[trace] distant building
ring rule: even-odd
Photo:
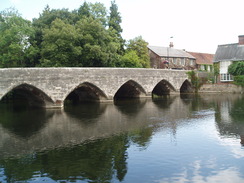
[[[169,47],[149,46],[148,45],[150,60],[150,64],[152,68],[169,69],[179,69],[192,70],[196,68],[196,59],[190,54],[183,50],[173,48],[173,43],[171,42]]]
[[[220,82],[226,82],[233,81],[233,77],[228,73],[228,66],[232,64],[233,62],[238,61],[244,61],[244,35],[240,35],[239,38],[239,42],[234,44],[231,44],[219,45],[216,51],[214,58],[214,63],[219,63],[219,67],[220,79],[219,77]]]
[[[212,72],[213,70],[213,62],[214,54],[205,53],[189,52],[187,53],[191,54],[191,55],[196,58],[196,66],[197,70]]]

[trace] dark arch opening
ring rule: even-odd
[[[182,85],[180,89],[180,93],[184,94],[185,93],[192,93],[193,92],[193,88],[191,83],[187,80],[185,80]]]
[[[159,82],[154,88],[152,92],[152,97],[154,98],[158,98],[162,97],[166,95],[169,95],[171,91],[175,91],[174,87],[167,81],[165,80],[163,80]]]
[[[83,83],[78,86],[68,95],[64,101],[64,103],[65,105],[70,104],[77,104],[87,102],[98,102],[103,99],[106,100],[107,98],[103,91],[96,86],[90,83],[86,82],[84,83]]]
[[[16,107],[30,107],[28,106],[35,107],[45,107],[47,103],[53,103],[52,99],[39,89],[31,85],[27,84],[22,84],[17,86],[7,93],[1,100],[1,102],[11,104],[15,106]]]
[[[122,85],[116,93],[114,97],[114,100],[127,99],[131,99],[140,98],[142,96],[146,96],[146,92],[145,91],[142,87],[141,85],[140,85],[136,82],[132,80],[130,80],[128,81]]]

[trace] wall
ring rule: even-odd
[[[205,84],[201,87],[199,91],[201,94],[201,92],[203,93],[207,92],[218,93],[244,93],[244,88],[240,87],[242,86],[237,86],[233,84],[225,83],[227,84],[223,83],[225,84]]]

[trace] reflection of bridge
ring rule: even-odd
[[[30,104],[46,107],[62,107],[65,100],[67,99],[75,101],[88,100],[104,101],[122,98],[133,98],[154,95],[160,96],[174,92],[178,93],[181,92],[189,92],[191,86],[187,78],[186,71],[167,70],[124,68],[15,68],[9,69],[0,69],[0,100],[11,91],[18,92],[26,97]]]

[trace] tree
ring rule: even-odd
[[[238,61],[233,62],[228,68],[228,72],[233,75],[234,75],[234,83],[238,85],[244,86],[244,61]]]
[[[76,27],[79,35],[83,36],[82,37],[80,41],[81,47],[82,45],[83,50],[82,54],[80,58],[83,64],[82,63],[83,66],[94,67],[104,67],[104,66],[108,67],[115,66],[119,56],[118,55],[117,53],[119,48],[119,43],[115,37],[115,31],[109,30],[108,30],[101,24],[100,20],[96,19],[92,17],[86,17],[77,22]]]
[[[240,75],[244,75],[244,61],[240,61],[236,62],[236,61],[232,63],[228,68],[228,72],[233,75],[236,76]]]
[[[30,44],[29,39],[34,32],[34,31],[31,25],[31,22],[22,18],[18,12],[15,9],[11,8],[5,10],[0,13],[0,63],[0,67],[20,67],[29,66],[27,65],[26,64],[26,55],[30,46]]]
[[[137,55],[136,51],[132,50],[131,50],[129,51],[128,51],[123,55],[121,59],[121,63],[120,67],[126,67],[135,68],[133,67],[137,68],[141,68],[142,66],[140,62],[140,58]]]
[[[78,10],[78,14],[80,18],[81,19],[85,17],[93,17],[94,19],[98,19],[103,24],[101,25],[107,26],[107,12],[105,6],[101,3],[93,3],[95,4],[84,2],[83,5],[82,4]]]
[[[33,20],[32,24],[35,31],[35,34],[32,36],[30,38],[32,54],[32,63],[34,63],[34,65],[32,66],[39,65],[40,65],[41,55],[44,30],[48,29],[51,27],[53,20],[54,22],[57,18],[63,21],[64,23],[73,25],[77,20],[78,22],[77,14],[73,13],[68,11],[68,9],[49,9],[51,8],[47,5],[43,11],[37,19],[33,19]]]
[[[76,27],[71,25],[67,23],[66,23],[60,19],[56,19],[56,20],[52,22],[51,27],[49,28],[44,29],[43,34],[43,38],[41,54],[41,66],[53,66],[57,67],[64,66],[82,66],[82,63],[79,62],[79,57],[82,53],[82,49],[80,45],[79,44],[80,36],[77,32],[75,28]]]
[[[109,28],[114,28],[112,29],[116,30],[116,31],[119,36],[122,32],[123,31],[120,25],[120,24],[122,21],[122,19],[119,12],[118,11],[118,7],[115,2],[115,0],[111,2],[110,12],[109,21]]]
[[[127,46],[127,50],[131,51],[131,50],[135,51],[140,60],[140,62],[141,66],[145,68],[149,68],[150,66],[150,61],[148,52],[148,48],[147,47],[148,43],[145,40],[144,41],[140,35],[139,37],[137,37],[133,39],[129,40],[129,42]]]
[[[118,11],[118,7],[115,2],[115,0],[113,1],[111,1],[110,12],[110,14],[108,22],[109,29],[112,29],[116,31],[116,34],[118,39],[120,43],[120,50],[118,50],[120,54],[123,54],[124,52],[124,46],[125,42],[122,37],[121,34],[123,30],[120,25],[122,21],[122,19],[119,12]]]

